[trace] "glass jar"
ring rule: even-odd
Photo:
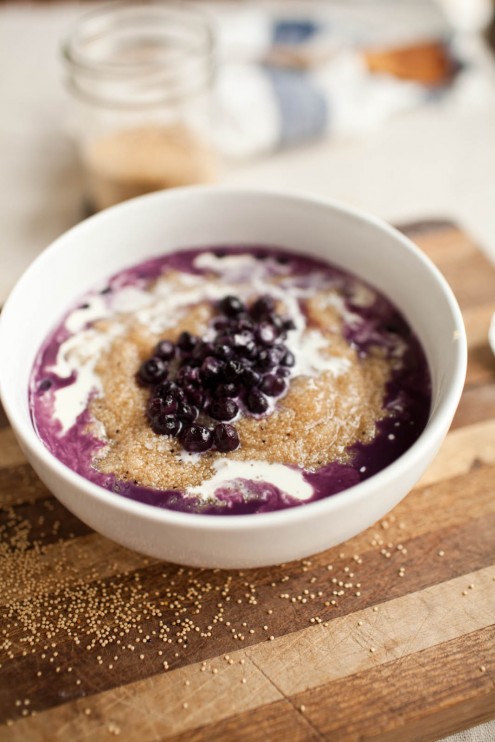
[[[203,14],[189,5],[152,0],[144,3],[118,2],[87,14],[75,25],[63,44],[62,50],[68,77],[68,85],[75,102],[74,131],[82,165],[89,210],[98,210],[135,196],[165,188],[214,181],[217,171],[217,160],[211,140],[212,88],[214,72],[214,42],[211,27]]]

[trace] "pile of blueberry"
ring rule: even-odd
[[[224,296],[217,306],[222,315],[213,319],[214,337],[209,343],[187,332],[182,332],[175,344],[165,339],[158,343],[152,357],[142,363],[137,375],[139,384],[152,388],[147,413],[150,424],[155,433],[177,437],[184,449],[192,453],[205,452],[214,446],[221,452],[234,451],[239,445],[238,433],[231,423],[241,410],[246,414],[262,415],[269,409],[268,397],[279,397],[286,389],[295,358],[284,342],[288,333],[295,328],[294,322],[275,313],[275,300],[269,295],[261,296],[248,308],[237,296]],[[198,417],[206,423],[200,424]]]

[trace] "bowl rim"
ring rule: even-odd
[[[330,209],[345,217],[365,225],[370,225],[392,237],[421,262],[433,276],[451,313],[455,326],[453,339],[456,343],[456,359],[452,381],[441,403],[432,409],[425,428],[413,445],[389,465],[366,480],[333,495],[286,509],[263,513],[239,515],[217,515],[179,512],[136,501],[105,489],[72,470],[51,453],[37,434],[33,424],[17,413],[16,406],[8,397],[3,378],[3,368],[0,364],[0,397],[13,430],[37,461],[41,461],[54,477],[60,478],[72,487],[80,489],[103,505],[147,521],[203,531],[229,531],[260,530],[292,524],[337,512],[342,504],[355,505],[380,488],[385,488],[402,472],[411,470],[423,459],[425,450],[435,449],[445,436],[463,390],[467,364],[467,342],[462,314],[452,290],[443,275],[430,259],[407,237],[383,220],[354,207],[326,197],[311,195],[292,189],[208,185],[204,186],[189,186],[147,194],[113,206],[78,223],[58,237],[38,255],[17,281],[5,303],[0,316],[0,356],[6,327],[11,320],[12,309],[29,277],[39,271],[47,257],[58,250],[65,241],[77,231],[88,231],[108,219],[112,219],[117,211],[137,209],[141,201],[187,199],[191,194],[217,197],[230,196],[244,197],[258,196],[291,201]]]

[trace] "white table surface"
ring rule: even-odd
[[[492,62],[486,60],[479,74],[466,76],[456,93],[443,101],[400,116],[365,137],[323,141],[228,168],[222,180],[225,184],[297,189],[312,194],[331,197],[372,212],[394,223],[434,217],[453,219],[478,240],[482,248],[495,262],[495,75]],[[71,21],[82,13],[81,5],[71,4],[31,6],[6,4],[0,7],[0,158],[2,183],[0,205],[0,305],[24,269],[46,245],[81,218],[81,190],[71,142],[66,131],[67,99],[62,85],[58,43]],[[488,724],[449,739],[489,742],[495,740],[495,724]]]

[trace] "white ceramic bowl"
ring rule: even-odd
[[[37,258],[17,284],[6,304],[0,321],[0,391],[4,407],[24,453],[44,483],[66,507],[92,528],[121,544],[154,557],[194,566],[232,568],[264,566],[302,558],[349,539],[382,517],[406,495],[434,457],[447,432],[462,391],[466,365],[466,340],[461,314],[450,288],[433,264],[402,234],[376,219],[328,201],[283,193],[203,187],[160,192],[121,204],[86,220],[59,238]],[[75,299],[102,279],[144,259],[182,247],[243,243],[276,245],[322,257],[366,279],[398,305],[418,335],[427,354],[432,377],[433,401],[429,422],[417,442],[395,462],[365,482],[329,498],[292,509],[264,514],[226,517],[178,513],[141,504],[110,493],[68,469],[47,450],[33,429],[28,403],[28,380],[35,355],[43,340]]]

